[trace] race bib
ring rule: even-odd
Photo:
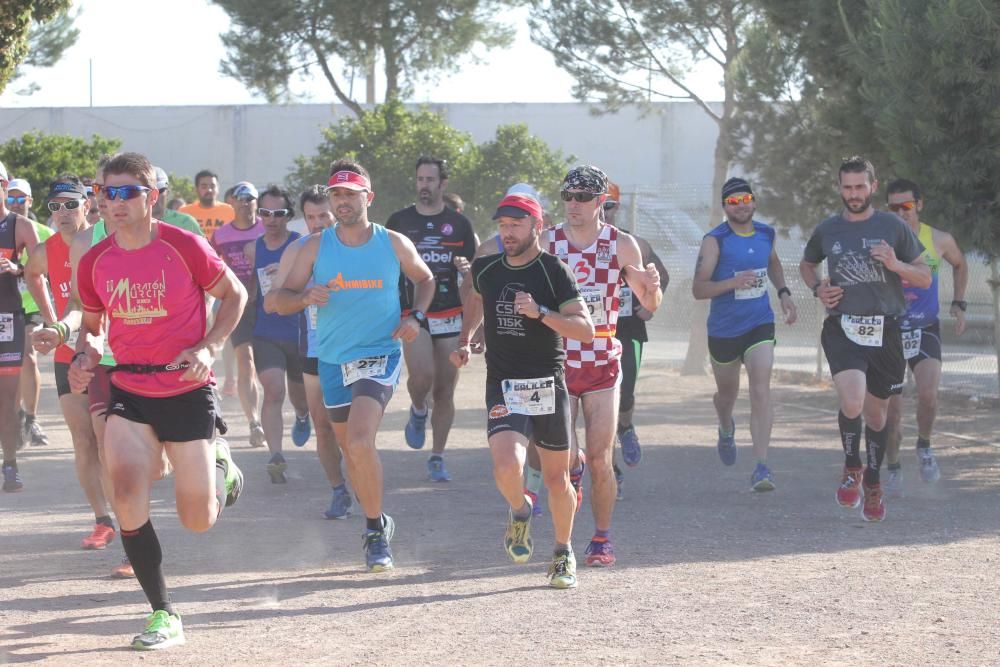
[[[429,328],[431,335],[453,334],[461,331],[462,323],[462,314],[456,314],[451,316],[442,318],[432,318],[428,317]]]
[[[307,307],[307,326],[309,330],[313,331],[317,330],[318,324],[318,305],[312,304]]]
[[[383,355],[381,356],[369,357],[360,359],[347,363],[341,365],[344,386],[348,386],[361,379],[367,378],[385,376],[388,362],[388,356]]]
[[[908,360],[917,356],[920,352],[922,337],[922,329],[917,328],[909,331],[903,331],[901,335],[902,338],[903,352],[904,359]]]
[[[24,280],[23,276],[17,278],[17,286],[19,293],[23,294],[27,294],[27,289],[25,280]]]
[[[547,377],[543,378],[506,380],[501,383],[505,404],[511,413],[533,416],[555,414],[555,388],[554,377]]]
[[[622,286],[620,289],[619,302],[619,317],[629,317],[633,315],[632,298],[632,290],[627,286]]]
[[[14,317],[13,313],[0,313],[0,342],[14,342]]]
[[[271,277],[267,272],[265,268],[262,268],[257,270],[258,283],[262,294],[264,295],[268,294],[272,286],[272,281]]]
[[[870,347],[882,347],[884,325],[884,316],[879,315],[873,316],[845,315],[841,318],[842,329],[849,339],[859,345]]]
[[[767,290],[767,268],[754,270],[755,276],[754,282],[748,287],[735,290],[735,300],[741,300],[754,299],[763,296]]]
[[[589,311],[594,326],[607,325],[607,319],[604,304],[604,288],[591,286],[589,287],[580,287],[581,296]]]

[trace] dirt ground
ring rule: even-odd
[[[944,404],[935,441],[944,477],[932,487],[918,481],[911,428],[906,432],[905,498],[891,501],[883,524],[864,524],[858,510],[842,510],[833,501],[842,461],[831,388],[775,383],[775,426],[770,456],[778,491],[760,496],[748,491],[752,463],[746,427],[749,407],[744,394],[737,411],[739,461],[728,469],[717,459],[710,379],[683,377],[661,365],[647,364],[640,379],[636,421],[645,451],[640,467],[626,470],[625,499],[617,506],[613,534],[619,564],[607,571],[582,567],[582,553],[594,527],[588,506],[579,514],[573,542],[581,559],[578,590],[550,590],[544,577],[553,534],[548,513],[533,524],[536,554],[528,566],[509,563],[501,546],[506,510],[494,486],[484,440],[483,365],[480,359],[462,377],[447,461],[455,481],[436,485],[425,480],[425,452],[411,451],[402,440],[408,398],[404,387],[392,401],[378,440],[386,479],[386,509],[397,521],[394,573],[366,574],[361,553],[362,517],[330,522],[322,517],[330,495],[311,441],[300,451],[286,441],[290,483],[271,486],[265,473],[266,451],[250,449],[235,399],[228,404],[235,458],[247,475],[246,492],[209,534],[195,535],[182,530],[174,514],[171,479],[156,484],[153,511],[173,598],[184,619],[187,644],[162,653],[139,655],[126,647],[149,611],[136,581],[111,580],[108,574],[121,557],[120,541],[99,553],[78,548],[92,521],[74,476],[69,435],[57,412],[50,366],[45,363],[42,422],[52,441],[48,448],[25,448],[20,458],[25,492],[0,495],[0,664],[42,661],[58,664],[388,664],[768,664],[850,665],[997,664],[1000,658],[998,466],[997,411]]]

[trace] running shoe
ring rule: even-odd
[[[737,459],[737,449],[734,437],[735,435],[735,422],[733,421],[731,433],[728,436],[723,434],[720,427],[717,444],[717,448],[719,456],[724,465],[729,466],[734,465]]]
[[[277,452],[272,456],[267,465],[266,469],[272,484],[283,484],[287,483],[287,478],[285,474],[287,467],[286,461],[281,453]]]
[[[530,533],[531,512],[527,518],[523,519],[515,518],[513,511],[509,509],[507,527],[505,534],[504,541],[506,552],[513,562],[520,564],[528,563],[533,551],[533,544]],[[531,503],[530,498],[526,498],[526,502]]]
[[[363,545],[368,572],[380,572],[393,569],[394,565],[393,559],[389,545],[394,534],[394,522],[389,515],[383,514],[383,528],[379,531],[367,531],[363,536]]]
[[[23,483],[20,477],[18,469],[13,465],[4,465],[2,468],[3,482],[2,488],[4,492],[20,492],[23,488]]]
[[[884,492],[886,497],[891,498],[903,498],[903,479],[901,467],[891,468],[887,469]]]
[[[532,492],[526,488],[523,493],[531,500],[533,510],[532,511],[534,517],[538,517],[542,515],[542,510],[539,498],[539,495]]]
[[[595,537],[590,542],[585,552],[585,564],[590,567],[610,567],[615,564],[616,559],[611,541],[607,538],[599,538]]]
[[[570,482],[576,493],[577,498],[576,511],[579,512],[583,501],[583,490],[582,481],[586,468],[586,457],[583,451],[578,452],[580,465],[579,472],[570,471]]]
[[[428,412],[421,416],[416,415],[411,404],[409,415],[409,419],[404,429],[404,434],[407,445],[413,449],[423,449],[425,442],[425,438],[426,424]]]
[[[309,415],[301,417],[296,416],[294,424],[291,433],[291,438],[295,446],[302,447],[307,443],[311,435],[311,423]]]
[[[642,456],[641,446],[633,424],[629,426],[624,430],[618,433],[618,439],[621,446],[622,458],[626,465],[630,467],[634,467],[638,466],[641,460]]]
[[[861,500],[862,468],[849,468],[845,466],[843,470],[842,479],[836,493],[836,500],[841,507],[850,508],[855,508],[860,504]]]
[[[436,455],[429,458],[427,462],[427,466],[428,478],[434,482],[447,482],[451,481],[451,477],[446,468],[442,457]]]
[[[577,584],[575,555],[571,552],[562,552],[554,555],[548,569],[548,575],[551,586],[558,589],[576,588]]]
[[[774,482],[772,474],[767,465],[763,463],[758,462],[751,476],[751,490],[757,492],[762,492],[771,491],[776,488]]]
[[[877,483],[873,485],[863,484],[864,498],[862,517],[866,522],[880,522],[885,518],[886,510],[883,498],[883,494],[880,483]]]
[[[94,528],[92,534],[82,540],[82,548],[86,550],[104,550],[110,542],[112,542],[115,536],[115,531],[113,527],[98,523]]]
[[[123,579],[130,578],[135,578],[135,572],[127,556],[125,556],[119,564],[112,569],[111,577],[116,578]]]
[[[324,514],[325,518],[330,520],[339,519],[345,519],[350,515],[353,502],[350,494],[345,488],[335,489],[333,491],[330,505]]]
[[[47,446],[49,441],[40,424],[37,420],[34,420],[29,423],[26,423],[25,431],[27,432],[27,436],[25,439],[29,441],[31,446]]]
[[[185,643],[182,622],[179,615],[172,615],[163,610],[157,610],[147,617],[147,624],[142,634],[133,638],[131,646],[137,650],[160,650]]]
[[[251,422],[249,426],[250,430],[249,443],[251,447],[256,448],[263,447],[266,443],[266,437],[260,422]]]
[[[242,472],[233,460],[228,443],[223,437],[216,437],[215,443],[216,447],[215,455],[217,462],[221,461],[223,464],[226,493],[225,507],[232,506],[237,501],[244,487],[244,477]]]
[[[622,471],[616,462],[613,462],[613,467],[616,483],[616,500],[619,501],[623,499],[624,476]]]
[[[940,470],[935,457],[929,448],[918,448],[917,452],[920,465],[920,469],[921,479],[926,483],[932,483],[937,482],[940,478]]]

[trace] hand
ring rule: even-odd
[[[840,287],[830,285],[829,278],[824,278],[816,291],[817,296],[823,305],[832,309],[842,300],[844,290]]]
[[[468,364],[470,357],[471,350],[470,349],[470,345],[467,343],[463,345],[460,344],[449,356],[450,362],[457,368],[461,368]]]
[[[514,309],[515,313],[522,315],[531,319],[537,319],[540,315],[540,310],[537,303],[536,305],[531,294],[523,292],[517,292],[515,296]]]
[[[49,327],[41,327],[34,330],[31,337],[33,347],[38,352],[44,355],[49,353],[61,344],[59,332]]]
[[[392,335],[394,339],[402,340],[405,343],[413,342],[419,335],[421,327],[418,321],[411,314],[401,320],[400,324],[394,331]]]
[[[952,305],[949,312],[956,321],[955,326],[955,332],[957,336],[962,336],[966,329],[966,313],[962,309],[955,305]]]
[[[187,363],[188,367],[179,380],[187,382],[189,381],[202,382],[207,381],[210,375],[212,365],[214,358],[213,354],[207,346],[193,348],[189,348],[179,353],[172,363],[175,364]]]
[[[72,393],[81,394],[85,392],[95,374],[93,370],[98,364],[102,354],[94,348],[87,342],[81,352],[84,354],[79,354],[75,356],[68,370],[68,378]]]
[[[748,289],[753,287],[757,283],[758,279],[757,273],[753,270],[746,270],[738,273],[731,279],[733,282],[734,290]]]
[[[652,319],[654,314],[653,312],[648,310],[640,304],[635,304],[633,308],[633,315],[637,317],[643,321],[648,321]]]
[[[870,253],[872,258],[881,262],[890,271],[896,272],[900,264],[897,258],[893,247],[883,240],[881,243],[871,248]]]
[[[471,264],[467,258],[463,256],[454,256],[453,263],[457,271],[464,276],[468,275],[471,270]]]
[[[3,256],[0,260],[0,274],[6,273],[19,274],[21,270],[21,267],[10,259]]]
[[[794,301],[791,296],[787,294],[783,294],[780,298],[780,303],[785,319],[785,323],[789,325],[794,324],[797,319],[797,310]]]
[[[660,282],[660,275],[654,264],[648,263],[643,269],[630,265],[624,266],[621,273],[627,277],[627,283],[633,291],[638,299],[642,299],[654,290],[659,290]]]
[[[301,297],[303,304],[307,306],[312,305],[324,305],[328,303],[330,290],[326,286],[315,285],[304,292]]]
[[[485,348],[485,332],[484,327],[480,325],[470,339],[470,349],[473,354],[480,354],[484,352]]]

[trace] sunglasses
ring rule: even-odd
[[[582,203],[590,201],[604,193],[576,192],[570,192],[565,190],[560,192],[561,199],[566,202],[573,201]]]
[[[247,203],[256,199],[253,195],[245,194],[246,195],[235,196],[235,200],[242,203]]]
[[[727,205],[733,206],[741,204],[751,204],[754,200],[754,196],[748,193],[747,194],[730,196],[725,198],[724,203]]]
[[[74,199],[63,202],[58,202],[52,201],[47,203],[47,207],[49,211],[55,213],[64,208],[68,210],[75,210],[80,206],[83,200]]]
[[[123,186],[102,186],[100,191],[103,192],[106,197],[112,201],[116,199],[125,200],[130,200],[150,191],[148,187],[136,185],[127,185]]]
[[[258,214],[262,217],[287,217],[291,215],[292,211],[288,208],[271,209],[258,207]]]
[[[893,212],[906,211],[910,211],[915,209],[917,202],[913,200],[899,203],[892,203],[888,204],[888,208]]]
[[[28,196],[9,196],[9,194],[6,198],[6,204],[25,204]]]
[[[96,195],[102,193],[104,190],[105,185],[98,183],[94,182],[89,186],[89,190],[92,194]]]

